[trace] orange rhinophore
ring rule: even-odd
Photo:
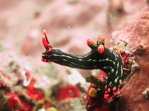
[[[94,41],[91,39],[87,39],[87,45],[89,46],[93,45]]]
[[[98,51],[101,55],[104,51],[104,46],[103,45],[99,45],[98,50]]]

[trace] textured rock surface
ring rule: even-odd
[[[122,29],[123,30],[113,32],[113,37],[115,40],[116,41],[123,40],[127,42],[128,42],[128,47],[131,52],[135,51],[140,45],[146,47],[149,45],[149,9],[148,9],[149,7],[146,7],[139,16],[132,18],[134,19],[133,23],[130,23],[130,25]]]
[[[138,55],[134,55],[136,56],[136,60],[139,65],[140,69],[135,73],[134,73],[130,79],[123,88],[122,87],[121,94],[122,96],[119,104],[118,105],[118,111],[149,111],[149,99],[145,98],[142,93],[143,93],[145,89],[149,88],[149,67],[148,69],[149,63],[149,7],[147,6],[133,23],[132,23],[124,29],[120,31],[114,32],[114,34],[113,34],[117,39],[117,41],[121,39],[126,40],[128,43],[128,50],[129,48],[131,52],[135,51],[141,45],[145,47],[146,49],[145,51]]]
[[[145,97],[142,93],[148,88],[149,88],[149,68],[148,70],[149,62],[149,48],[147,52],[146,50],[141,56],[137,57],[137,61],[140,67],[140,70],[133,75],[128,82],[122,89],[121,91],[122,97],[118,106],[119,108],[119,110],[118,111],[148,111],[149,109],[149,99]]]
[[[23,54],[17,58],[22,64],[24,66],[26,65],[23,59],[22,55],[28,55],[27,61],[32,65],[33,69],[39,65],[43,66],[48,64],[43,64],[40,60],[41,52],[43,51],[41,43],[41,39],[40,35],[42,29],[45,28],[47,29],[48,36],[50,40],[54,47],[58,47],[65,51],[79,54],[89,49],[85,42],[87,38],[95,38],[100,34],[104,36],[109,35],[108,30],[107,18],[108,10],[107,12],[108,4],[108,0],[79,0],[74,4],[69,4],[67,0],[13,0],[13,1],[7,0],[0,0],[0,10],[1,14],[0,19],[0,49],[5,50],[5,52],[0,54],[1,60],[0,58],[1,65],[0,63],[1,69],[5,65],[8,60],[7,53],[14,51],[14,55],[20,53]],[[145,4],[145,0],[124,0],[124,9],[126,12],[124,16],[113,14],[115,20],[111,20],[112,22],[113,29],[117,29],[117,27],[121,27],[123,21],[125,25],[127,20],[133,22],[131,24],[120,31],[117,31],[113,33],[114,38],[121,39],[128,41],[128,48],[131,51],[135,50],[139,45],[143,45],[147,47],[149,42],[149,10],[147,6],[138,17],[134,16],[137,13],[141,11]],[[130,79],[126,85],[122,90],[122,97],[120,103],[117,107],[118,111],[149,111],[149,100],[145,99],[142,94],[145,89],[149,87],[149,71],[147,66],[149,66],[149,51],[147,50],[141,55],[137,57],[137,61],[140,66],[140,71],[136,72]],[[59,71],[59,74],[66,79],[65,75],[66,71],[65,67],[59,66],[54,64]],[[86,71],[83,71],[84,75],[88,75]],[[116,0],[114,1],[120,1]]]

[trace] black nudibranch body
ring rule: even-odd
[[[87,69],[85,70],[98,69],[103,70],[107,75],[107,86],[105,90],[110,88],[109,95],[112,95],[113,93],[113,88],[117,89],[124,78],[123,70],[123,66],[122,59],[118,53],[113,51],[109,49],[104,47],[104,39],[102,38],[98,38],[100,39],[96,42],[95,42],[92,40],[88,40],[87,43],[88,45],[91,49],[91,51],[86,54],[78,56],[62,52],[61,50],[52,48],[51,45],[49,45],[49,42],[46,43],[47,37],[46,39],[46,35],[44,35],[43,39],[43,43],[46,48],[48,47],[48,49],[42,55],[42,60],[45,62],[52,62],[57,63],[61,65],[63,65],[74,68]],[[51,46],[49,47],[47,46]]]

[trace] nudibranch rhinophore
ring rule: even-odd
[[[49,43],[47,37],[46,33],[44,30],[42,36],[42,41],[46,51],[42,53],[42,61],[47,62],[52,62],[67,66],[74,68],[87,69],[85,70],[98,69],[103,70],[107,75],[108,78],[107,79],[106,83],[105,92],[108,96],[109,97],[113,96],[118,89],[119,89],[119,85],[120,85],[124,78],[123,69],[123,64],[121,56],[116,52],[107,48],[104,46],[105,38],[101,36],[99,37],[97,41],[96,41],[89,39],[87,40],[87,44],[91,49],[92,50],[88,53],[83,55],[77,56],[63,52],[61,50],[53,48],[52,47]]]

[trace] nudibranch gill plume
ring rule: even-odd
[[[86,54],[78,56],[72,55],[74,54],[69,54],[61,51],[60,49],[56,49],[51,46],[48,41],[47,36],[45,31],[43,31],[42,37],[42,41],[46,51],[42,53],[42,61],[47,62],[52,62],[67,66],[74,68],[87,69],[85,70],[98,69],[103,70],[107,75],[107,79],[106,83],[105,92],[109,97],[113,96],[115,92],[119,89],[119,85],[120,85],[124,78],[123,69],[123,64],[121,56],[116,52],[107,48],[104,46],[105,38],[101,36],[99,37],[97,41],[96,41],[89,39],[87,40],[87,44],[91,49],[91,51]]]

